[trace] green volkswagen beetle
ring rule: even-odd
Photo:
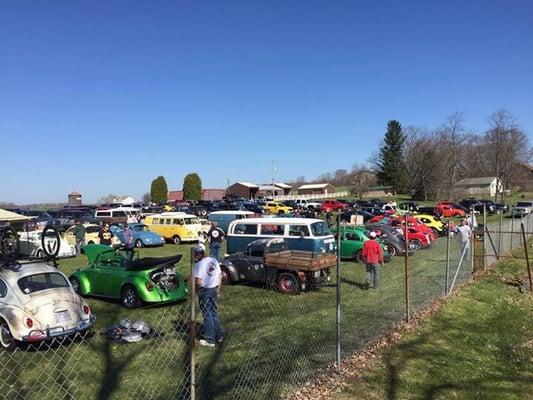
[[[362,263],[361,253],[365,241],[369,240],[367,236],[367,232],[364,227],[356,226],[341,226],[341,259],[350,258],[359,263]],[[386,249],[386,247],[380,242],[383,249],[385,262],[390,262],[390,256]],[[337,227],[332,228],[332,232],[337,233]]]
[[[69,278],[74,289],[82,296],[95,296],[119,299],[122,305],[127,308],[135,308],[140,306],[144,303],[156,303],[177,301],[187,297],[188,289],[181,274],[173,266],[181,259],[181,255],[166,257],[156,257],[138,258],[138,252],[126,252],[103,245],[94,244],[85,246],[83,250],[89,262],[88,266],[73,273]]]

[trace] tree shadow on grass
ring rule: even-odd
[[[427,380],[420,384],[421,398],[428,400],[439,398],[445,398],[447,390],[462,391],[466,398],[474,395],[484,397],[483,393],[488,396],[498,397],[504,395],[508,395],[515,390],[505,385],[496,385],[503,383],[519,385],[532,385],[531,377],[513,375],[508,373],[499,375],[494,373],[488,374],[482,378],[478,376],[469,376],[467,372],[459,378],[455,376],[443,376],[435,372],[440,368],[437,364],[440,360],[451,366],[469,365],[471,356],[454,348],[446,349],[441,346],[435,349],[434,332],[447,331],[446,335],[453,338],[460,338],[465,336],[482,335],[479,324],[474,321],[467,323],[457,324],[455,320],[449,318],[440,320],[430,332],[420,334],[414,338],[397,345],[385,355],[384,362],[386,386],[385,391],[387,400],[395,400],[404,396],[399,393],[403,382],[410,379],[409,375],[412,371],[411,362],[420,361],[419,365],[427,365],[427,360],[431,360],[432,366],[431,371],[423,371],[430,375]],[[516,386],[516,392],[521,390]]]

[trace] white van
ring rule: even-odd
[[[97,209],[94,216],[97,220],[105,222],[110,224],[113,223],[126,223],[133,222],[133,219],[138,215],[140,211],[138,208],[128,207],[116,207],[118,208],[113,208]]]

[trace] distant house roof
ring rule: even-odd
[[[476,178],[469,178],[461,180],[455,183],[456,186],[463,186],[484,185],[489,185],[497,178],[495,177],[480,177]]]
[[[292,189],[292,186],[288,185],[284,183],[276,182],[274,182],[273,185],[276,189]],[[273,190],[272,185],[272,183],[266,183],[259,186],[259,190]]]
[[[246,187],[253,188],[259,188],[259,186],[248,182],[238,182],[236,183]]]
[[[272,186],[273,185],[261,185],[260,187],[259,185],[259,190],[262,191],[274,191],[282,189],[276,185]]]
[[[69,193],[69,196],[81,196],[81,194],[76,191],[72,191],[74,192]]]
[[[278,182],[276,182],[275,181],[274,186],[276,186],[283,189],[290,189],[293,187],[289,185],[284,183]]]
[[[393,186],[391,185],[389,186],[374,186],[369,188],[369,190],[375,191],[382,190],[389,190],[393,189]]]
[[[298,190],[303,189],[319,189],[324,188],[328,186],[332,186],[331,184],[327,183],[320,183],[318,184],[306,184],[299,187]]]

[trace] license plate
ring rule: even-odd
[[[69,313],[67,312],[62,312],[64,313],[59,313],[55,315],[55,321],[57,322],[61,322],[70,321],[71,319],[71,317]]]

